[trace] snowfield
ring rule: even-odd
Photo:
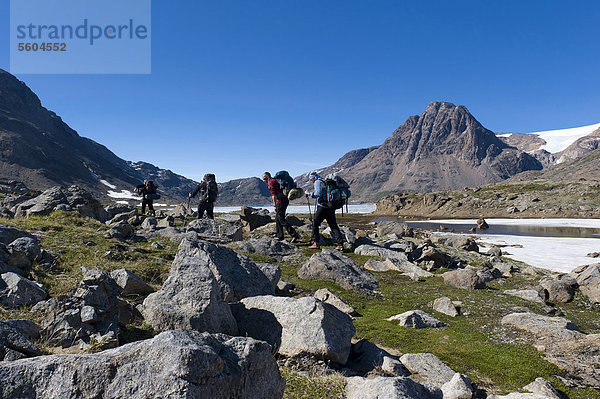
[[[547,143],[539,148],[543,149],[551,153],[556,153],[562,151],[572,144],[580,138],[589,135],[600,127],[600,123],[597,124],[574,128],[556,130],[535,132],[529,133],[538,136],[544,140]]]

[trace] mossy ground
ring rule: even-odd
[[[256,255],[249,255],[254,261],[275,263],[281,267],[283,280],[293,282],[301,292],[308,295],[320,288],[328,288],[354,307],[362,316],[354,320],[358,338],[365,338],[379,345],[404,353],[432,352],[454,369],[467,375],[481,388],[491,392],[517,391],[537,377],[544,377],[571,398],[600,398],[600,392],[590,389],[575,389],[566,387],[556,376],[561,376],[563,372],[555,366],[544,360],[541,354],[523,340],[516,331],[505,329],[500,325],[501,317],[519,307],[526,307],[542,315],[547,309],[546,305],[536,304],[503,294],[503,290],[530,286],[536,282],[536,277],[516,273],[513,277],[494,281],[486,290],[466,291],[446,285],[440,276],[417,282],[395,272],[375,273],[380,284],[378,292],[371,297],[343,289],[330,282],[301,280],[296,272],[315,251],[306,248],[306,244],[302,247],[302,256],[294,262],[278,262],[273,258]],[[141,243],[119,242],[102,236],[108,227],[91,219],[83,218],[73,212],[56,212],[47,217],[34,217],[26,219],[0,219],[0,224],[9,225],[27,230],[37,235],[43,247],[57,258],[51,269],[45,269],[35,266],[32,271],[54,296],[66,293],[76,285],[81,277],[80,266],[110,271],[119,268],[128,268],[158,288],[167,276],[178,244],[167,239],[156,239]],[[285,398],[344,398],[344,382],[341,376],[303,375],[282,366],[281,371],[287,382]],[[600,333],[600,309],[579,295],[571,303],[559,305],[560,310],[586,333]],[[406,329],[384,319],[390,316],[413,309],[422,309],[450,326],[439,329]],[[463,303],[463,315],[454,318],[435,312],[431,307],[432,301],[442,295]],[[120,338],[123,343],[148,338],[156,334],[148,325],[130,325],[120,331]],[[0,319],[17,318],[29,318],[39,321],[39,317],[25,308],[14,310],[0,309]],[[353,215],[339,221],[357,227],[367,227],[372,218]],[[347,253],[358,265],[363,265],[370,257]],[[152,242],[160,243],[160,248],[153,247]],[[469,260],[474,263],[478,262],[476,256]]]

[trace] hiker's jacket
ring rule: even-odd
[[[196,194],[200,193],[199,199],[201,203],[207,203],[211,202],[208,197],[207,193],[208,187],[208,182],[204,181],[203,180],[196,188],[192,193],[192,197],[196,197]]]
[[[285,204],[289,203],[289,201],[286,195],[284,194],[282,189],[279,183],[275,178],[271,178],[268,182],[268,187],[271,194],[275,199],[276,203]]]
[[[327,206],[326,201],[327,203],[326,194],[326,188],[323,180],[321,179],[316,179],[314,183],[314,192],[310,193],[311,198],[317,198],[318,200],[317,199],[318,206],[321,206],[327,208]]]

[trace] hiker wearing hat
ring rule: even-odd
[[[200,201],[198,207],[198,219],[202,219],[205,212],[209,219],[214,219],[214,202],[216,201],[218,194],[218,186],[216,182],[216,178],[214,174],[209,173],[204,175],[201,182],[192,193],[189,193],[189,198],[194,198],[196,194],[200,193],[199,197]]]
[[[332,232],[332,236],[336,241],[337,245],[335,249],[338,250],[343,250],[343,237],[337,223],[335,213],[335,209],[329,206],[326,196],[326,188],[323,179],[315,172],[311,172],[309,175],[310,182],[314,183],[314,192],[309,192],[308,190],[305,192],[306,196],[317,199],[317,208],[314,216],[312,228],[312,235],[311,239],[313,243],[307,248],[318,249],[320,239],[319,228],[322,222],[326,220]]]
[[[289,199],[284,193],[277,179],[273,178],[269,172],[265,172],[262,176],[262,180],[267,184],[272,197],[273,203],[275,208],[276,216],[275,220],[276,224],[276,231],[277,239],[280,241],[284,239],[284,228],[292,238],[291,241],[293,243],[297,242],[300,238],[299,234],[295,230],[286,220],[286,211],[289,204]]]

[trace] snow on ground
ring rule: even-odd
[[[348,213],[356,214],[361,213],[370,213],[376,210],[376,204],[350,204],[348,207]],[[287,210],[287,214],[308,214],[309,212],[308,204],[306,205],[290,205]],[[215,207],[214,212],[221,213],[227,213],[239,211],[241,208],[241,206],[233,206],[229,207]],[[273,212],[273,206],[253,206],[254,208],[265,209]],[[311,204],[310,212],[314,212],[314,203]],[[336,212],[341,214],[341,209]],[[344,213],[346,213],[346,207],[344,207]]]
[[[121,200],[115,202],[118,204],[120,204],[129,205],[129,201]]]
[[[491,218],[486,220],[489,225],[503,225],[534,226],[565,227],[590,228],[600,228],[600,219],[576,219],[560,218],[538,219],[517,219]],[[428,220],[414,221],[419,223],[446,224],[471,224],[476,225],[476,219],[436,219],[432,220]]]
[[[600,123],[597,124],[574,128],[556,130],[535,132],[530,133],[538,136],[544,140],[547,143],[539,148],[543,149],[551,153],[559,152],[565,149],[581,137],[588,135],[600,127]]]
[[[117,188],[116,186],[112,184],[105,180],[101,179],[100,182],[106,186],[114,190],[118,189]]]
[[[136,195],[130,191],[126,190],[121,190],[121,192],[117,192],[109,190],[107,195],[112,198],[121,199],[129,199],[140,200],[140,197]]]

